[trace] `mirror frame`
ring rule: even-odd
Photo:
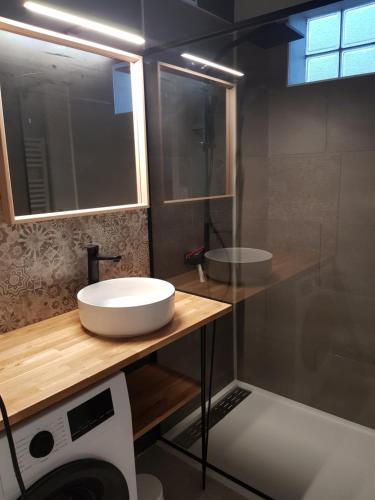
[[[5,221],[11,224],[49,220],[79,216],[101,214],[149,207],[148,175],[146,125],[143,67],[143,58],[138,55],[79,38],[59,33],[5,18],[0,17],[0,30],[9,32],[97,54],[119,60],[129,62],[130,66],[133,107],[135,154],[137,189],[137,203],[89,209],[83,209],[18,216],[15,213],[12,190],[3,108],[0,88],[0,193]]]
[[[164,70],[168,72],[186,76],[198,80],[205,80],[222,87],[226,89],[226,149],[226,190],[225,194],[176,199],[166,199],[163,182],[163,203],[168,204],[185,203],[216,199],[234,198],[235,194],[234,189],[235,179],[236,149],[236,125],[237,91],[236,84],[202,73],[183,67],[178,66],[164,62],[158,62],[159,97],[160,121],[159,125],[160,133],[160,141],[163,146],[162,119],[161,92],[161,77],[160,73]],[[164,154],[162,145],[162,170],[164,174]]]

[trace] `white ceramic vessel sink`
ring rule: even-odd
[[[124,337],[137,336],[149,333],[162,327],[172,320],[174,313],[174,307],[175,289],[173,285],[165,281],[151,278],[120,278],[100,282],[88,286],[81,290],[77,296],[81,323],[87,330],[100,335],[112,337]]]
[[[269,252],[264,250],[252,248],[224,248],[208,251],[205,255],[207,267],[207,273],[210,278],[217,281],[229,283],[233,282],[234,276],[238,285],[251,285],[262,284],[268,280],[272,272],[272,263],[273,255]]]

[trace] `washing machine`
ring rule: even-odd
[[[29,500],[137,500],[133,437],[130,405],[125,377],[122,372],[112,377],[12,428],[19,465],[27,491],[25,498]],[[18,500],[21,496],[12,465],[8,444],[5,433],[0,433],[0,500]]]

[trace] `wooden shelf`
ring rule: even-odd
[[[157,331],[140,337],[117,339],[97,336],[87,331],[82,327],[77,310],[4,334],[0,336],[0,392],[6,404],[11,424],[15,424],[73,395],[95,383],[115,374],[121,369],[187,335],[230,312],[232,307],[226,304],[176,291],[175,314],[173,319],[169,324]],[[0,431],[3,423],[0,418]]]
[[[133,432],[135,441],[156,426],[195,397],[200,393],[200,386],[193,380],[189,378],[159,365],[154,364],[150,364],[142,367],[127,375],[127,381],[132,412],[133,424]]]
[[[208,298],[232,304],[236,304],[253,297],[266,290],[314,268],[319,266],[321,262],[318,254],[314,252],[306,252],[298,254],[282,254],[274,255],[272,266],[273,270],[272,274],[268,282],[262,285],[256,286],[234,286],[230,284],[223,283],[208,279],[203,283],[200,282],[197,270],[193,270],[169,279],[178,290]]]

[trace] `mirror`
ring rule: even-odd
[[[5,23],[0,31],[0,80],[3,112],[2,133],[3,169],[5,210],[10,222],[50,218],[69,215],[110,211],[139,206],[147,206],[147,176],[142,61],[140,57],[114,49],[34,28],[27,33],[11,24]]]
[[[159,67],[161,118],[161,128],[163,152],[164,200],[168,203],[232,196],[232,171],[234,142],[235,90],[233,84],[179,67],[161,63]]]

